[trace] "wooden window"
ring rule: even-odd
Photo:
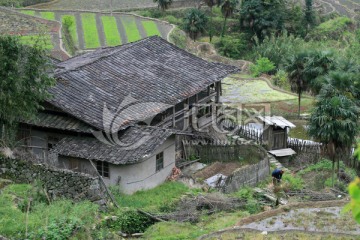
[[[109,172],[109,163],[100,161],[97,161],[96,164],[97,170],[99,174],[103,177],[109,178],[110,177]]]
[[[48,145],[47,143],[48,147],[48,150],[52,149],[55,144],[59,142],[59,138],[51,136],[48,136]]]
[[[162,152],[156,155],[156,172],[157,172],[164,168],[164,161],[163,152]]]
[[[29,126],[25,125],[20,125],[20,126],[17,133],[17,140],[21,142],[22,144],[27,145],[31,145],[31,137],[30,139],[31,133],[31,128]]]
[[[80,164],[79,159],[73,158],[69,158],[69,169],[73,171],[80,172],[81,170],[80,168]]]

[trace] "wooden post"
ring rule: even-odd
[[[175,112],[176,114],[175,106],[173,106],[173,113],[172,124],[174,129],[176,127],[175,118]]]
[[[215,102],[218,103],[219,103],[220,99],[220,82],[216,82],[215,84],[216,96]]]
[[[114,196],[111,193],[107,187],[102,177],[98,171],[97,170],[97,169],[92,161],[93,160],[89,160],[94,169],[98,176],[100,180],[100,181],[103,185],[106,191],[106,192],[110,198],[111,200],[118,209],[119,207],[119,206],[115,200]]]

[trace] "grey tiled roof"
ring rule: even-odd
[[[30,125],[47,128],[57,129],[62,130],[66,130],[83,133],[91,133],[95,129],[89,125],[75,118],[70,116],[60,115],[48,113],[41,112],[37,114],[37,118],[35,120],[31,120],[21,121]]]
[[[109,145],[102,142],[95,138],[87,137],[67,137],[63,139],[56,145],[52,151],[60,155],[74,157],[84,158],[90,160],[103,161],[118,165],[129,164],[140,162],[148,158],[152,152],[164,142],[164,141],[174,133],[169,130],[152,127],[130,127],[124,131],[123,135],[119,137],[120,144]]]
[[[222,79],[229,74],[239,70],[235,67],[217,63],[210,63],[179,48],[158,37],[151,37],[136,42],[116,47],[106,48],[72,58],[58,64],[55,73],[57,80],[57,85],[49,91],[55,96],[48,102],[99,129],[104,129],[103,118],[104,103],[111,112],[115,113],[119,106],[129,94],[141,104],[134,104],[125,111],[121,111],[122,120],[119,125],[119,129],[123,129],[139,121],[150,118],[206,88],[211,84]],[[106,120],[111,122],[113,117],[108,114]]]

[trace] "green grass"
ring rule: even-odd
[[[296,96],[278,91],[271,88],[269,86],[265,81],[261,80],[249,80],[245,79],[241,74],[235,74],[228,77],[223,80],[223,102],[244,103],[252,103],[267,102],[282,101],[287,100],[296,99]]]
[[[100,43],[98,35],[98,30],[97,30],[95,14],[87,13],[82,13],[81,16],[83,29],[85,44],[86,48],[95,48],[100,47]]]
[[[30,15],[33,16],[35,15],[35,11],[29,10],[21,10],[20,12],[24,14]]]
[[[126,33],[128,41],[129,42],[133,42],[138,40],[142,38],[141,37],[136,24],[135,19],[134,17],[125,17],[127,18],[122,18],[122,22],[124,26]]]
[[[186,223],[170,222],[166,222],[158,223],[152,226],[146,230],[144,235],[144,239],[163,240],[181,240],[196,239],[201,236],[206,234],[234,226],[240,219],[249,215],[247,212],[237,211],[236,212],[228,213],[223,212],[210,215],[206,215],[202,216],[200,222],[196,224]]]
[[[53,12],[40,12],[41,17],[46,19],[49,20],[55,20],[55,13]]]
[[[49,50],[53,49],[53,45],[52,43],[51,36],[49,35],[40,36],[38,35],[29,35],[25,36],[21,36],[20,38],[20,42],[23,44],[32,46],[36,44],[38,44],[44,48],[45,49]]]
[[[156,210],[160,207],[167,202],[171,202],[177,199],[187,192],[191,191],[183,183],[175,182],[166,182],[161,185],[153,189],[141,191],[139,191],[131,195],[127,195],[114,191],[114,194],[120,206],[123,207],[138,208],[152,210]]]
[[[78,45],[78,38],[77,31],[76,20],[75,16],[71,15],[62,15],[62,24],[64,24],[64,21],[67,19],[69,27],[70,36],[71,36],[73,42],[77,45]]]
[[[113,46],[120,45],[121,43],[121,39],[120,35],[118,31],[117,25],[115,17],[111,16],[102,16],[101,18],[104,29],[105,36],[106,38],[106,42],[108,46]]]
[[[26,239],[26,222],[28,227],[28,235],[29,239],[36,239],[36,237],[31,237],[39,233],[39,231],[46,229],[49,224],[60,218],[75,219],[79,222],[79,228],[90,226],[96,221],[96,217],[98,210],[98,206],[89,202],[74,203],[68,200],[64,200],[54,201],[49,205],[39,202],[34,202],[28,216],[28,220],[26,221],[26,213],[20,210],[19,205],[22,201],[27,200],[31,197],[35,197],[32,194],[33,186],[25,184],[13,184],[2,189],[2,193],[0,195],[0,231],[1,235],[9,237],[12,239]]]
[[[158,28],[156,23],[153,21],[142,21],[142,24],[144,28],[147,35],[148,36],[155,36],[153,35],[161,36],[161,35]]]

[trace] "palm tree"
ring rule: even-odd
[[[222,37],[225,35],[226,25],[227,18],[231,16],[236,8],[236,7],[239,2],[238,0],[220,0],[220,4],[222,13],[224,17],[224,22],[221,37]]]
[[[286,70],[288,74],[288,76],[292,91],[297,92],[298,96],[298,116],[300,119],[301,103],[301,99],[302,93],[308,89],[308,82],[306,76],[306,62],[308,58],[308,53],[306,52],[301,52],[292,56],[287,66],[286,65]]]
[[[153,0],[154,3],[158,3],[158,8],[162,10],[163,12],[167,9],[169,8],[172,3],[172,0]]]
[[[321,89],[320,94],[318,95],[314,110],[309,121],[309,127],[308,131],[310,136],[323,143],[329,146],[329,151],[333,164],[332,168],[334,174],[335,164],[335,160],[338,150],[344,150],[349,149],[354,142],[359,130],[358,119],[360,115],[359,109],[354,100],[353,100],[347,96],[346,92],[343,91],[342,87],[337,87],[343,83],[337,83],[338,86],[330,84],[335,82],[342,81],[347,77],[346,74],[342,75],[339,73],[333,73],[329,75],[333,79]],[[339,159],[337,156],[337,171],[339,175]],[[334,184],[334,179],[331,180]]]
[[[194,8],[188,11],[184,19],[184,28],[186,32],[188,32],[190,37],[195,41],[195,40],[199,33],[200,33],[204,32],[207,24],[208,19],[204,12],[198,9]]]
[[[215,5],[219,6],[221,0],[204,0],[205,4],[210,8],[210,19],[209,30],[209,34],[210,42],[212,41],[213,33],[213,23],[212,25],[213,21],[212,10]]]

